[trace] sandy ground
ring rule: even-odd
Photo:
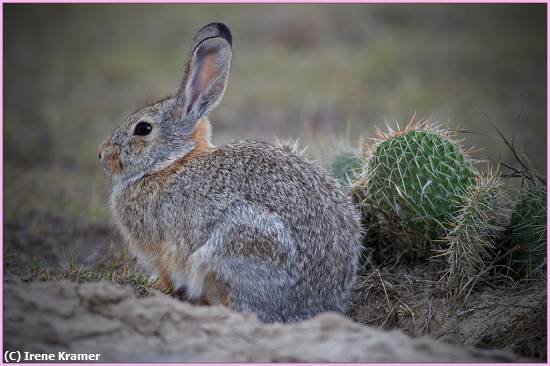
[[[106,283],[93,283],[79,284],[67,281],[55,282],[7,283],[5,287],[5,300],[4,326],[8,336],[4,340],[4,349],[22,349],[32,352],[100,353],[103,362],[167,362],[171,361],[188,362],[503,362],[526,361],[507,351],[482,351],[475,348],[444,344],[425,337],[412,338],[399,331],[383,331],[357,323],[340,315],[327,313],[301,323],[267,325],[259,323],[253,315],[245,315],[231,312],[221,306],[197,307],[175,300],[168,296],[155,294],[144,298],[136,298],[130,289],[122,289]]]
[[[303,362],[328,362],[421,361],[425,362],[466,361],[518,361],[522,356],[535,362],[546,360],[546,287],[543,281],[515,287],[482,288],[473,292],[464,303],[455,303],[422,277],[416,267],[393,274],[409,279],[412,285],[405,290],[390,288],[396,282],[387,278],[387,272],[364,271],[359,279],[355,302],[348,315],[351,319],[333,315],[296,325],[270,327],[260,326],[253,318],[230,313],[226,310],[190,307],[152,288],[141,292],[131,278],[124,277],[97,285],[82,283],[110,279],[100,275],[113,259],[124,257],[125,272],[139,271],[131,259],[126,257],[121,239],[111,226],[37,215],[25,219],[26,224],[6,223],[4,315],[6,347],[30,347],[37,350],[83,349],[97,346],[109,361],[140,360],[266,362],[272,361]],[[188,320],[201,329],[204,319],[206,329],[215,329],[216,336],[202,335],[203,342],[185,344],[185,351],[174,351],[189,334],[176,335]],[[283,350],[278,342],[290,348],[297,336],[294,332],[304,329],[312,332],[304,352]],[[234,332],[244,337],[232,347],[211,353],[215,348],[208,346],[211,337],[221,344]],[[124,309],[133,303],[136,320],[129,320],[121,315],[128,311],[115,310],[110,301],[124,302]],[[262,347],[251,353],[242,353],[243,348],[250,349],[252,340],[258,333],[265,336]],[[131,323],[138,320],[148,322],[144,327],[159,327],[142,335]],[[457,346],[466,344],[481,349],[501,350],[502,353],[486,353]],[[135,342],[147,344],[147,351],[138,355],[128,351],[136,349]],[[228,319],[216,328],[216,315],[210,320],[208,315],[220,312]],[[132,285],[139,299],[126,290],[121,289],[125,283]],[[329,351],[320,339],[329,342],[336,351]],[[179,324],[164,325],[172,322],[171,317],[177,317]],[[231,328],[242,322],[249,324],[243,328]],[[42,260],[38,266],[32,259],[38,255]],[[268,341],[278,334],[270,347]],[[152,307],[156,315],[147,314]],[[72,281],[58,282],[63,277]],[[85,300],[79,294],[86,291]],[[93,308],[98,301],[100,310]],[[177,315],[168,315],[175,309]],[[110,328],[117,323],[116,331]],[[423,341],[412,339],[421,336]],[[62,275],[56,274],[60,267]]]

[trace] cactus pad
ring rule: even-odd
[[[336,156],[333,160],[331,164],[331,171],[333,175],[341,184],[348,185],[355,181],[360,174],[362,169],[363,164],[361,157],[352,155],[348,153],[344,153]]]
[[[533,186],[524,193],[516,205],[512,214],[511,223],[511,243],[520,247],[513,253],[512,264],[520,273],[529,275],[534,270],[540,267],[546,261],[547,210],[547,189],[545,184],[540,183]]]
[[[373,148],[367,164],[368,176],[368,195],[376,206],[399,223],[410,232],[427,236],[428,239],[437,240],[444,231],[444,224],[458,208],[460,202],[456,202],[457,194],[472,185],[475,181],[470,161],[457,142],[453,141],[448,134],[439,132],[432,128],[414,128],[404,131],[399,131],[377,142]]]
[[[449,231],[447,236],[448,248],[442,252],[447,256],[448,266],[446,272],[447,282],[451,288],[460,289],[481,273],[494,255],[493,249],[498,236],[504,229],[506,218],[506,201],[500,180],[495,172],[487,175],[477,177],[476,183],[463,191],[459,199],[462,203],[461,207],[453,216],[449,224]]]

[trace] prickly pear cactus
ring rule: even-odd
[[[446,239],[447,247],[443,252],[447,259],[446,279],[450,288],[460,290],[468,283],[475,283],[474,279],[483,274],[483,271],[494,256],[494,248],[498,237],[504,230],[507,217],[506,200],[502,185],[497,174],[491,172],[484,176],[478,176],[475,183],[461,192],[459,199],[462,203],[460,209],[453,214],[450,222]]]
[[[331,171],[334,177],[342,184],[347,186],[354,182],[360,174],[362,169],[363,163],[361,157],[357,156],[350,153],[343,153],[336,156],[333,160],[331,164]]]
[[[520,274],[528,276],[545,262],[547,257],[546,250],[547,220],[547,189],[545,184],[539,183],[529,188],[521,197],[516,205],[512,214],[510,229],[511,234],[510,236],[511,244],[520,247],[512,254],[512,265]]]
[[[412,245],[413,249],[424,250],[428,241],[440,239],[445,236],[445,225],[462,206],[461,194],[475,183],[475,174],[471,160],[463,150],[452,132],[424,122],[414,120],[404,130],[390,131],[386,133],[379,132],[379,138],[369,149],[366,165],[366,171],[353,188],[354,195],[361,197],[363,204],[371,205],[386,218],[386,222],[401,238],[406,238],[405,245]]]

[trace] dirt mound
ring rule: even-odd
[[[360,279],[355,301],[349,312],[351,318],[367,325],[390,329],[397,328],[412,336],[427,336],[448,343],[466,344],[485,349],[500,349],[505,348],[525,357],[546,361],[547,351],[546,281],[542,280],[514,285],[488,285],[475,289],[466,299],[460,300],[453,299],[429,274],[427,269],[420,271],[416,268],[382,270],[365,271]]]
[[[177,301],[165,295],[157,294],[143,298],[136,298],[130,289],[117,287],[104,282],[79,284],[67,281],[54,282],[5,283],[4,322],[5,330],[4,349],[37,352],[101,353],[101,362],[141,361],[218,362],[472,362],[511,362],[520,360],[511,353],[500,351],[482,351],[477,349],[440,343],[426,337],[412,338],[397,330],[385,331],[362,325],[337,314],[326,313],[308,321],[285,325],[280,324],[268,325],[259,323],[253,315],[234,313],[220,306],[198,307]]]

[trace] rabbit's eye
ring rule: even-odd
[[[134,131],[134,135],[144,136],[149,134],[152,130],[152,126],[150,123],[141,121],[143,122],[139,122],[135,127]]]

